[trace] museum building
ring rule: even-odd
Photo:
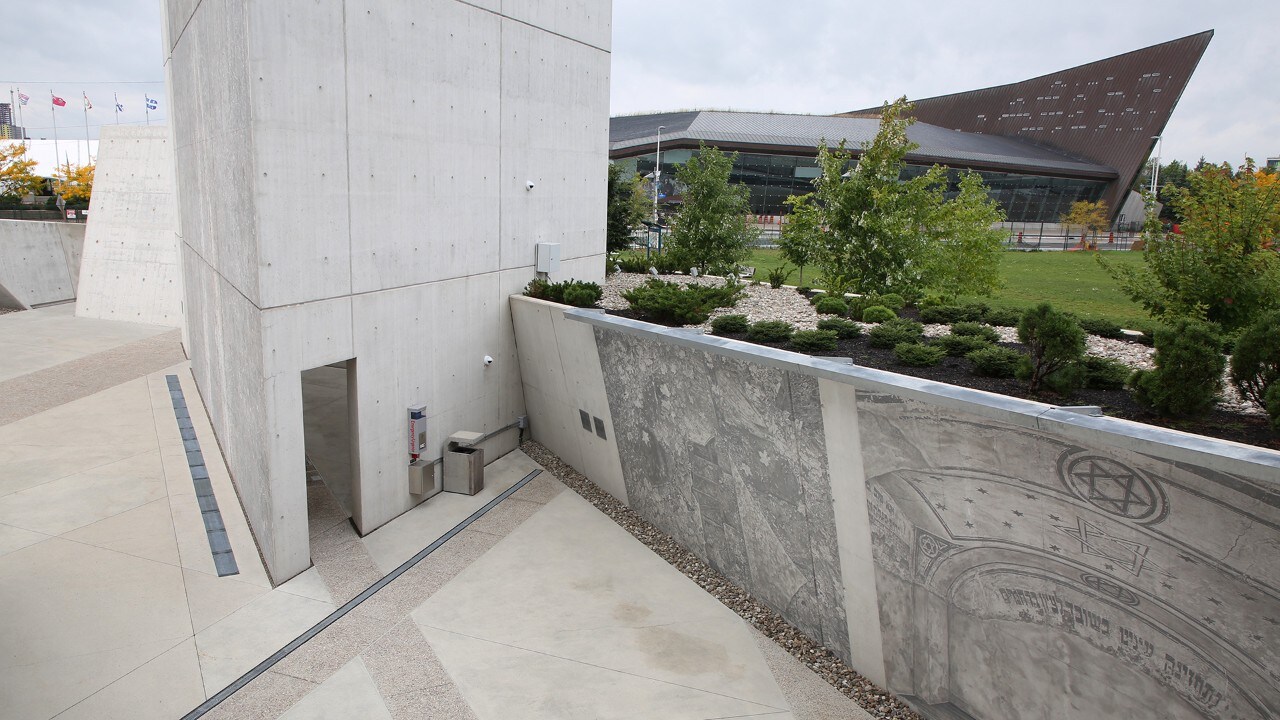
[[[916,121],[907,134],[917,147],[907,156],[903,179],[922,173],[935,164],[948,167],[953,192],[961,171],[978,171],[1011,222],[1055,222],[1077,201],[1106,201],[1112,223],[1126,221],[1120,215],[1128,192],[1144,166],[1214,32],[1208,31],[1016,83],[913,101]],[[653,173],[659,140],[662,154],[661,191],[669,203],[680,201],[673,172],[705,144],[738,154],[730,181],[745,184],[751,191],[751,210],[758,215],[785,215],[785,198],[811,191],[819,144],[834,146],[843,140],[855,157],[878,130],[880,109],[872,107],[831,116],[701,110],[613,117],[610,122],[610,159],[646,177]]]

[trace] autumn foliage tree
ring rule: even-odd
[[[37,192],[42,180],[34,174],[33,169],[37,164],[35,160],[27,159],[23,146],[19,144],[0,145],[0,200],[15,200],[25,195]]]
[[[1074,227],[1082,228],[1084,232],[1095,235],[1108,229],[1107,215],[1109,210],[1105,201],[1100,200],[1096,202],[1084,201],[1077,201],[1072,204],[1069,211],[1060,218],[1060,222],[1069,228]]]
[[[54,175],[54,191],[68,203],[79,204],[87,204],[91,196],[95,168],[93,164],[74,166],[69,163],[58,167]]]
[[[1232,334],[1266,311],[1280,307],[1280,248],[1276,247],[1280,226],[1280,182],[1258,171],[1252,160],[1248,159],[1235,174],[1229,165],[1207,165],[1188,174],[1189,189],[1171,192],[1170,202],[1180,222],[1180,233],[1166,233],[1156,219],[1150,217],[1145,231],[1144,267],[1136,268],[1110,264],[1099,258],[1109,273],[1118,280],[1124,292],[1156,318],[1170,320],[1185,318],[1211,321]]]

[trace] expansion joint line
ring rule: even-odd
[[[379,580],[230,684],[182,717],[182,720],[195,720],[216,707],[300,647],[402,575],[459,533],[543,472],[536,468],[498,496],[489,502],[388,574]]]

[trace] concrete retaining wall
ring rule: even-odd
[[[554,332],[555,349],[519,347],[525,376],[555,377],[556,357],[598,358],[611,431],[608,443],[585,442],[573,432],[582,396],[539,381],[529,403],[533,436],[570,461],[607,466],[617,452],[625,495],[632,507],[872,678],[905,697],[931,718],[1267,718],[1280,712],[1280,453],[1067,410],[595,313],[569,309],[551,328],[583,323],[595,332]],[[518,338],[547,333],[520,325],[539,321],[549,304],[513,297]],[[560,363],[565,377],[595,373]]]
[[[0,220],[0,306],[20,309],[73,300],[76,296],[81,254],[85,236],[85,226],[73,223],[8,220]]]
[[[119,320],[176,327],[181,325],[181,274],[179,265],[173,190],[173,155],[168,126],[103,126],[80,273],[76,312],[77,316]]]

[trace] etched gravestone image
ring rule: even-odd
[[[997,719],[1130,717],[1252,719],[1277,717],[1280,712],[1280,601],[1277,594],[1280,524],[1274,494],[1255,481],[1119,449],[1079,447],[1061,438],[879,393],[859,392],[858,405],[888,683],[929,717]]]

